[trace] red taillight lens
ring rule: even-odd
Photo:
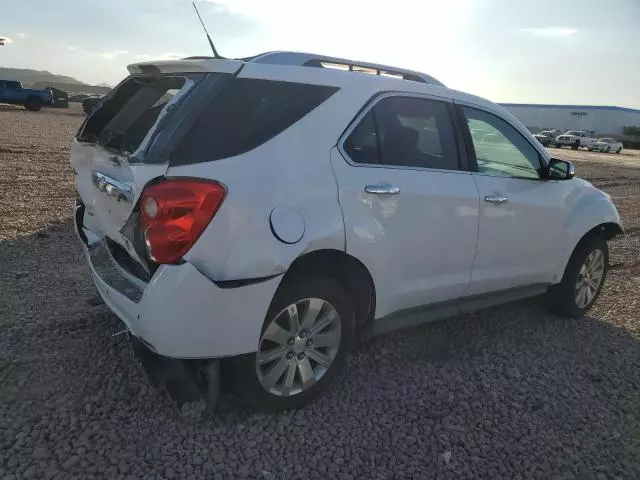
[[[148,253],[151,259],[157,263],[166,264],[174,264],[179,262],[184,255],[193,245],[217,212],[225,197],[225,188],[217,182],[197,179],[168,179],[148,187],[143,191],[141,201],[141,225]]]

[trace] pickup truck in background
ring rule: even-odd
[[[4,103],[16,105],[23,105],[27,110],[38,111],[45,105],[51,105],[53,100],[51,91],[45,90],[25,89],[19,81],[0,80],[0,103]]]
[[[555,142],[556,147],[560,148],[563,146],[569,146],[573,149],[577,149],[582,147],[589,148],[596,139],[590,137],[589,132],[585,131],[568,131],[563,134],[556,137]]]

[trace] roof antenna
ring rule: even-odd
[[[220,56],[217,51],[210,36],[202,19],[197,8],[195,1],[193,1],[192,4],[200,22],[204,30],[211,48],[214,56],[214,58],[221,59],[225,58],[221,56]]]

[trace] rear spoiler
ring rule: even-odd
[[[226,73],[235,74],[245,62],[238,60],[215,59],[207,58],[205,59],[191,59],[163,61],[154,61],[132,64],[127,67],[130,74],[157,75],[176,73]]]

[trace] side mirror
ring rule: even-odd
[[[555,180],[568,180],[574,178],[575,174],[575,168],[573,163],[561,159],[551,158],[547,171],[547,178]]]

